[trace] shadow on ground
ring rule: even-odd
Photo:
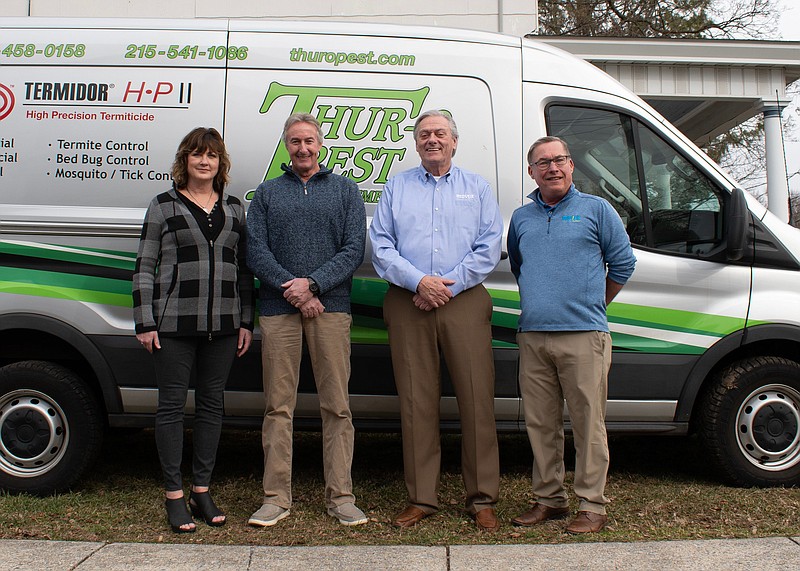
[[[660,477],[720,483],[719,478],[710,465],[700,442],[694,437],[612,435],[609,439],[611,459],[610,475],[636,475],[644,477]],[[89,479],[102,479],[123,472],[129,476],[161,478],[152,429],[135,432],[111,432],[105,439],[102,455]],[[383,480],[402,479],[402,447],[400,435],[387,433],[357,433],[353,466],[354,479]],[[250,430],[224,430],[220,443],[215,478],[250,478],[260,480],[263,469],[260,432]],[[529,476],[533,459],[526,434],[500,434],[499,438],[502,475],[512,477]],[[306,475],[313,478],[322,478],[322,436],[316,432],[296,432],[294,438],[294,456],[293,469],[295,476]],[[460,436],[445,433],[442,437],[442,471],[458,473],[460,469]],[[574,468],[574,449],[569,437],[566,446],[566,469],[571,472]],[[188,460],[191,448],[191,430],[185,438],[185,470],[189,470]]]

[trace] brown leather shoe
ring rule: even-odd
[[[403,511],[396,515],[392,522],[393,525],[402,528],[408,528],[412,527],[430,515],[419,508],[410,504]]]
[[[592,533],[598,532],[606,526],[608,519],[606,515],[585,511],[579,511],[574,520],[567,526],[566,531],[571,534]]]
[[[558,508],[547,506],[537,502],[533,508],[518,516],[512,519],[511,523],[516,526],[533,526],[549,520],[566,518],[569,514],[569,507]]]
[[[500,528],[500,523],[498,519],[494,508],[486,508],[479,511],[473,516],[480,531],[495,532]]]

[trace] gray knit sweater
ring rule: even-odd
[[[350,312],[350,294],[353,274],[363,261],[365,248],[366,216],[362,196],[353,180],[335,174],[324,166],[305,183],[286,165],[282,165],[284,175],[264,182],[258,187],[247,213],[248,239],[247,263],[260,282],[260,315],[268,316],[292,313],[299,311],[284,299],[281,284],[297,277],[312,277],[320,287],[319,297],[327,312]]]

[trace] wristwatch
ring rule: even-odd
[[[319,295],[320,291],[319,285],[317,283],[313,278],[309,277],[305,278],[308,280],[309,286],[309,290],[312,294],[316,296]]]

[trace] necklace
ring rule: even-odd
[[[197,196],[187,185],[186,189],[195,203],[200,207],[208,214],[210,212],[208,206],[215,193],[213,190],[210,192],[204,204],[201,203]]]

